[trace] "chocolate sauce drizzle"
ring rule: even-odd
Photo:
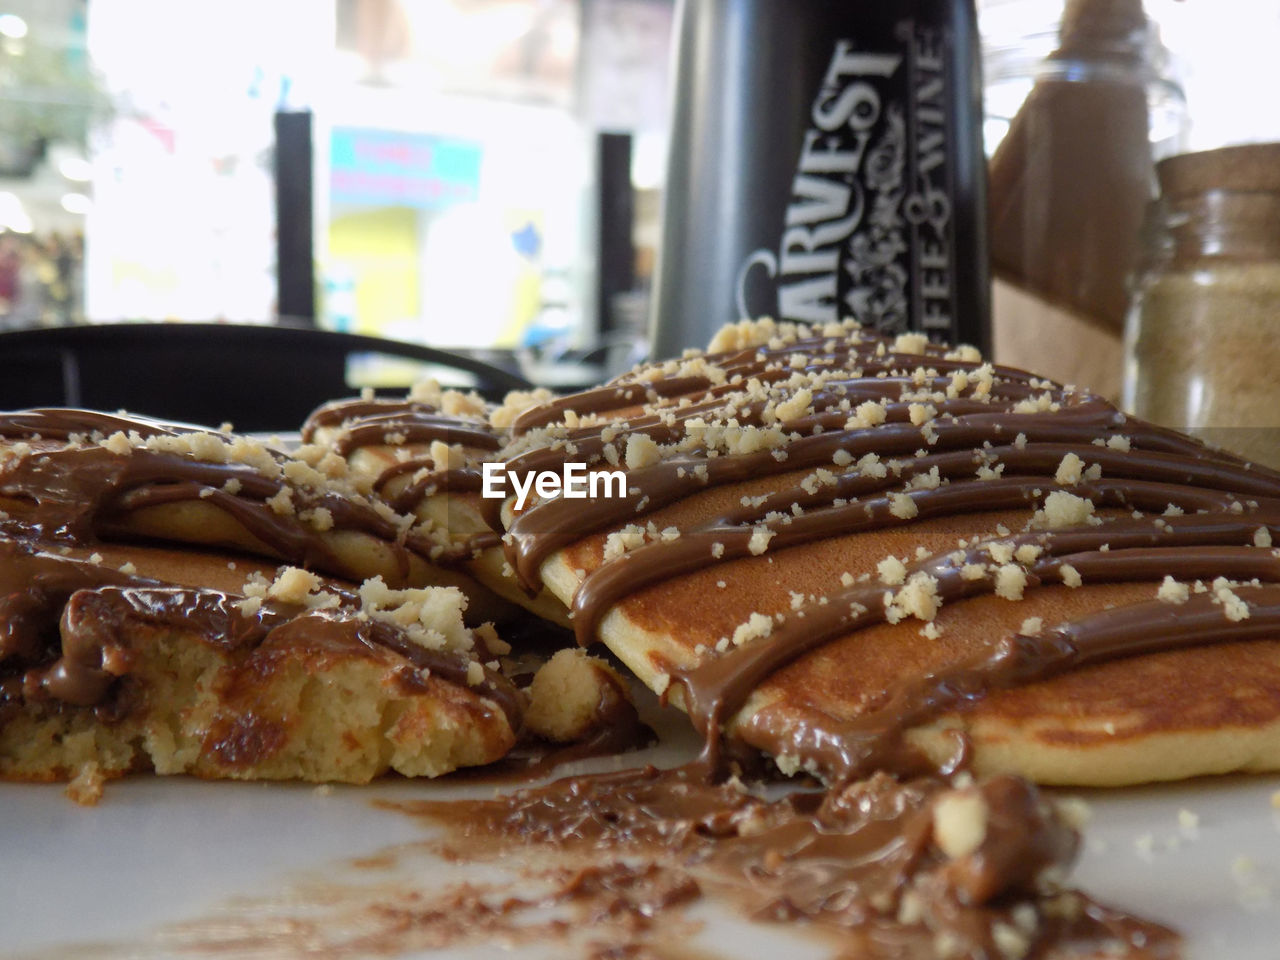
[[[31,451],[0,464],[0,494],[26,503],[31,508],[1,521],[0,528],[10,535],[50,542],[92,543],[95,539],[127,535],[125,520],[134,510],[162,504],[207,502],[232,516],[261,544],[264,553],[277,559],[351,579],[362,578],[330,545],[332,532],[355,531],[382,541],[393,550],[402,573],[408,572],[410,551],[427,558],[440,549],[403,529],[360,498],[305,487],[282,476],[271,477],[249,463],[204,461],[188,454],[135,447],[123,455],[90,439],[121,432],[141,437],[176,436],[196,429],[143,418],[68,409],[42,409],[0,414],[0,437],[31,441]],[[299,511],[325,509],[333,523],[325,533],[297,517]],[[266,502],[287,488],[292,498],[293,513],[280,513]],[[288,463],[285,454],[271,452],[278,463]]]
[[[869,960],[940,956],[974,958],[1108,955],[1173,959],[1180,943],[1170,931],[1097,904],[1077,892],[1058,888],[1050,878],[1065,871],[1077,853],[1078,837],[1030,783],[1008,776],[955,790],[935,777],[898,782],[883,774],[826,794],[794,793],[772,802],[736,784],[712,784],[690,767],[667,771],[650,768],[572,778],[492,800],[379,804],[444,824],[447,830],[446,856],[466,860],[505,859],[532,845],[561,857],[583,857],[580,896],[610,912],[629,909],[635,897],[657,930],[673,909],[708,892],[741,904],[755,920],[808,923],[837,932],[848,954]],[[944,851],[937,824],[938,806],[960,797],[979,807],[984,823],[981,841],[967,851]],[[639,956],[648,925],[636,925]],[[653,901],[651,890],[680,892]]]
[[[779,489],[665,539],[654,539],[588,571],[571,604],[578,641],[592,643],[605,612],[649,586],[752,555],[763,530],[769,555],[830,537],[992,511],[1044,509],[1047,495],[1062,490],[1102,511],[1088,524],[989,537],[905,566],[907,578],[920,574],[936,581],[936,600],[944,606],[997,588],[989,544],[1032,545],[1040,551],[1033,562],[1016,561],[1030,588],[1062,581],[1061,567],[1070,565],[1086,583],[1229,578],[1249,616],[1231,621],[1212,594],[1180,606],[1152,601],[1052,626],[1038,637],[996,637],[986,655],[886,692],[884,706],[854,721],[824,720],[818,725],[754,723],[754,740],[774,754],[794,755],[839,783],[878,769],[911,768],[921,759],[903,751],[905,729],[980,699],[990,690],[1029,683],[1087,664],[1181,646],[1278,635],[1280,564],[1269,543],[1280,531],[1280,474],[1122,413],[1101,398],[1003,367],[986,368],[929,344],[922,354],[896,354],[888,341],[854,333],[846,339],[808,338],[704,358],[712,373],[654,379],[654,368],[641,368],[605,386],[529,409],[517,421],[506,453],[509,470],[555,470],[570,460],[612,470],[629,435],[642,433],[658,443],[679,445],[656,463],[627,471],[627,497],[589,501],[537,500],[509,521],[505,549],[519,579],[532,591],[541,585],[541,567],[553,553],[589,537],[640,522],[654,510],[717,486],[777,475]],[[671,677],[714,762],[721,730],[758,686],[781,668],[824,644],[886,620],[885,583],[859,582],[788,612],[767,636],[672,669]],[[729,428],[781,426],[789,443],[736,455],[684,439],[694,417]],[[781,425],[766,416],[766,395],[749,381],[774,388],[771,407],[796,394],[795,371],[824,376],[804,381],[812,397],[804,415]],[[866,400],[883,403],[883,422],[868,426],[845,425]],[[1072,482],[1057,482],[1055,472],[1072,453],[1093,470]],[[576,427],[555,426],[572,410]]]
[[[447,416],[426,401],[383,399],[334,400],[313,412],[302,427],[302,439],[308,443],[316,442],[324,430],[334,431],[325,443],[344,458],[363,448],[388,446],[420,449],[434,441],[460,446],[473,457],[490,457],[502,447],[503,435],[481,419]],[[474,494],[482,490],[482,473],[473,466],[453,467],[437,464],[430,455],[420,453],[402,458],[383,469],[373,480],[373,489],[399,513],[410,513],[427,498],[443,492]],[[501,531],[497,528],[457,538],[449,549],[432,554],[437,563],[456,564],[473,558],[478,552],[498,546]]]

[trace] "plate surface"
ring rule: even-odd
[[[462,879],[467,867],[443,864],[414,846],[434,829],[400,813],[375,807],[370,801],[492,796],[495,786],[480,783],[389,780],[366,787],[316,788],[304,785],[194,781],[190,779],[142,777],[111,783],[97,808],[78,807],[63,796],[61,785],[0,784],[0,954],[11,958],[183,956],[171,934],[177,924],[222,941],[216,957],[300,957],[309,942],[307,928],[296,923],[299,907],[316,906],[316,885],[388,883],[407,887]],[[1188,936],[1188,960],[1275,960],[1280,942],[1280,811],[1272,803],[1280,776],[1218,778],[1179,785],[1081,793],[1094,811],[1075,882],[1099,899],[1179,928]],[[747,926],[725,906],[694,911],[703,928],[683,943],[682,957],[831,957],[832,947],[800,928]],[[534,943],[488,944],[414,956],[525,958],[568,955],[562,949]],[[649,751],[602,762],[614,768],[642,762],[675,764],[689,755],[689,739],[674,734]],[[250,919],[258,938],[237,941],[233,931]]]

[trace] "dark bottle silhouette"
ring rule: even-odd
[[[985,228],[985,188],[979,48],[973,0],[681,0],[677,16],[675,97],[653,315],[654,356],[662,357],[705,344],[718,326],[747,316],[822,323],[851,316],[885,333],[921,330],[935,339],[989,348],[989,291]]]

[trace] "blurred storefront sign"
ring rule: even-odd
[[[436,209],[463,202],[473,202],[478,198],[482,151],[480,144],[426,134],[336,127],[330,134],[330,178],[331,200],[337,204],[407,206],[422,209]]]

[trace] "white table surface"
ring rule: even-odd
[[[183,954],[159,933],[177,923],[238,915],[249,897],[259,924],[264,914],[285,916],[307,897],[297,892],[316,882],[346,883],[353,859],[422,840],[434,828],[400,813],[373,807],[371,799],[435,799],[491,796],[495,786],[457,782],[388,780],[370,786],[321,789],[306,785],[195,781],[187,778],[137,777],[110,783],[98,807],[79,807],[64,797],[61,785],[0,784],[0,955],[8,957],[157,957]],[[1280,775],[1208,779],[1176,785],[1081,793],[1094,811],[1075,881],[1099,900],[1175,926],[1188,937],[1188,960],[1274,960],[1280,956],[1280,811],[1271,805]],[[705,926],[690,942],[711,957],[828,957],[831,947],[794,928],[747,925],[726,908],[713,905],[696,911]],[[422,853],[396,857],[396,884],[445,883],[465,868],[442,865]],[[545,944],[510,948],[494,945],[417,955],[515,958],[570,955]],[[304,956],[302,939],[283,926],[271,949],[219,949],[217,958]],[[669,765],[688,755],[689,740],[674,735],[663,745],[611,764],[618,766],[649,760]]]

